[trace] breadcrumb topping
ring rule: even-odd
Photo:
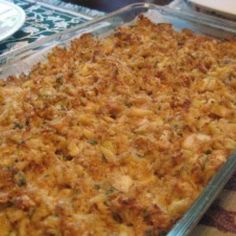
[[[155,24],[142,16],[134,25],[120,28],[107,38],[99,39],[87,34],[73,41],[69,48],[56,48],[49,54],[47,62],[36,65],[29,74],[0,81],[0,235],[9,236],[30,236],[53,235],[57,236],[110,235],[128,236],[137,235],[158,235],[169,230],[172,226],[192,204],[212,177],[236,147],[236,40],[223,41],[196,34],[188,30],[175,31],[170,24]]]

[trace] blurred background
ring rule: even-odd
[[[141,0],[65,0],[63,1],[68,2],[81,5],[89,8],[96,9],[101,11],[110,12],[129,4],[137,2],[153,2],[160,5],[164,5],[169,3],[173,0],[145,0],[147,1]]]

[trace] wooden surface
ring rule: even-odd
[[[102,11],[109,12],[113,11],[126,5],[137,2],[145,2],[142,0],[63,0],[66,2],[70,2],[74,4],[76,3],[77,4]],[[168,4],[172,0],[152,0],[148,2],[152,2],[153,2],[157,4],[162,5]],[[145,1],[147,2],[149,1]]]

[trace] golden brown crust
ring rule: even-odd
[[[0,235],[69,235],[150,235],[168,230],[190,206],[218,169],[236,147],[236,45],[235,41],[222,41],[195,34],[187,29],[177,33],[170,24],[154,24],[142,16],[134,26],[120,28],[112,35],[100,40],[87,34],[73,41],[69,49],[55,48],[48,58],[48,62],[37,65],[28,76],[14,77],[0,83]]]

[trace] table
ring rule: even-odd
[[[200,223],[191,235],[192,236],[231,236],[236,235],[236,173],[228,183],[218,198],[204,216]],[[25,30],[21,32],[22,36],[19,37],[20,31],[13,37],[8,40],[10,47],[6,48],[7,45],[3,45],[6,52],[11,47],[23,46],[28,44],[42,36],[42,32],[39,36],[37,28],[33,28],[34,24],[34,15],[30,10],[30,8],[36,8],[36,4],[30,5],[29,1],[23,0],[14,0],[14,1],[27,9],[28,13],[28,25],[25,25]],[[75,14],[71,17],[69,13],[60,15],[55,11],[51,10],[50,17],[44,17],[45,22],[41,22],[44,27],[43,30],[45,36],[50,35],[64,29],[65,23],[71,27],[87,20],[86,19],[80,18]],[[105,12],[109,12],[128,4],[136,2],[143,2],[140,0],[92,0],[64,0],[65,3],[69,3],[76,4]],[[155,0],[159,5],[168,4],[172,0]],[[38,7],[42,16],[42,8]],[[49,11],[44,7],[45,14]],[[17,39],[19,44],[15,44]],[[57,27],[53,27],[55,23]],[[52,25],[52,28],[48,27]]]
[[[142,0],[97,0],[99,1],[93,0],[65,0],[65,2],[69,2],[75,4],[80,4],[80,5],[94,9],[100,10],[101,11],[110,12],[122,7],[129,4],[139,2],[145,2]],[[161,5],[165,5],[171,2],[173,0],[151,0],[148,2],[153,2],[158,4]]]

